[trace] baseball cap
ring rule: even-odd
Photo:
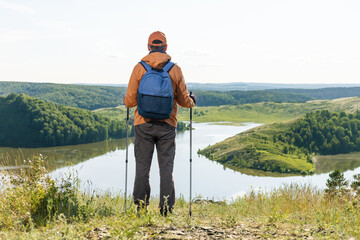
[[[159,31],[158,31],[151,33],[148,40],[148,44],[154,46],[162,46],[167,45],[166,37],[165,34]]]

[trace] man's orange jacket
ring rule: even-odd
[[[189,96],[183,75],[181,70],[179,66],[175,64],[169,72],[172,84],[174,97],[172,112],[169,119],[161,120],[156,121],[164,121],[169,124],[176,128],[177,124],[177,103],[182,107],[188,108],[196,106],[194,102]],[[141,79],[146,72],[143,66],[139,62],[134,68],[130,78],[128,86],[127,93],[124,100],[125,105],[129,108],[133,107],[137,105],[137,94]],[[143,58],[142,61],[144,61],[154,69],[162,69],[167,62],[171,60],[171,58],[168,54],[160,52],[152,52]],[[135,111],[134,121],[134,125],[140,125],[153,119],[144,118],[138,114],[137,107]]]

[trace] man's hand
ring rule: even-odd
[[[196,105],[196,97],[191,91],[189,96],[191,97],[189,98],[193,98],[192,99]]]

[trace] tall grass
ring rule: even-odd
[[[264,219],[266,223],[292,223],[298,225],[311,225],[316,226],[318,230],[331,227],[339,231],[348,230],[359,233],[360,222],[359,207],[359,199],[355,198],[346,198],[339,196],[328,197],[324,192],[309,185],[302,185],[293,184],[289,185],[285,185],[268,193],[252,193],[236,200],[232,204],[235,210],[238,214],[236,215],[251,217],[257,216]]]
[[[56,180],[51,177],[45,165],[44,157],[41,155],[36,155],[32,158],[21,161],[15,161],[17,165],[9,167],[8,165],[10,161],[5,160],[0,166],[1,171],[0,175],[1,179],[0,196],[0,229],[27,230],[34,228],[46,226],[52,223],[56,222],[60,219],[69,224],[77,222],[86,222],[91,219],[117,215],[123,211],[123,207],[124,199],[119,195],[114,196],[108,192],[98,195],[95,191],[86,193],[80,190],[80,183],[76,172],[72,171],[63,177]],[[23,156],[20,151],[19,157]]]
[[[76,173],[72,173],[57,181],[51,178],[44,165],[44,157],[35,155],[34,158],[26,160],[20,164],[24,167],[13,170],[3,170],[2,177],[3,186],[0,197],[0,238],[9,239],[15,238],[26,239],[52,238],[57,239],[79,239],[84,238],[96,239],[100,236],[112,237],[122,239],[157,238],[169,229],[183,229],[183,231],[193,231],[205,226],[222,229],[229,229],[248,228],[252,224],[256,224],[257,231],[267,231],[267,229],[284,229],[291,234],[295,234],[298,229],[309,229],[309,234],[315,236],[360,237],[360,197],[356,191],[357,189],[344,191],[338,188],[332,191],[346,192],[348,194],[335,194],[318,189],[310,185],[291,184],[282,186],[269,192],[258,192],[252,191],[243,196],[229,202],[223,201],[218,202],[203,200],[194,202],[192,206],[193,217],[188,217],[189,203],[182,197],[178,198],[175,205],[174,212],[165,218],[160,215],[156,199],[151,202],[147,212],[143,211],[138,214],[134,205],[130,203],[130,208],[124,213],[124,199],[121,194],[117,194],[90,192],[85,193],[79,189],[79,182]],[[359,175],[354,183],[350,186],[359,186]]]
[[[0,198],[0,228],[11,228],[15,229],[28,228],[34,225],[44,225],[54,217],[62,214],[68,219],[83,216],[80,212],[84,209],[78,198],[78,181],[70,175],[58,182],[51,179],[44,165],[44,158],[40,155],[32,158],[24,160],[21,166],[10,171],[4,170],[2,174],[3,189]]]

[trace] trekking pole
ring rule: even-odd
[[[190,218],[192,215],[192,211],[191,207],[192,201],[192,108],[190,108],[190,198],[189,202],[190,201],[189,214]],[[193,92],[190,92],[190,96],[192,93]]]
[[[125,163],[126,161],[125,179],[125,213],[127,209],[126,205],[127,207],[127,183],[128,167],[128,144],[129,122],[129,108],[127,108],[127,116],[126,120],[127,124],[126,139],[126,158]]]

